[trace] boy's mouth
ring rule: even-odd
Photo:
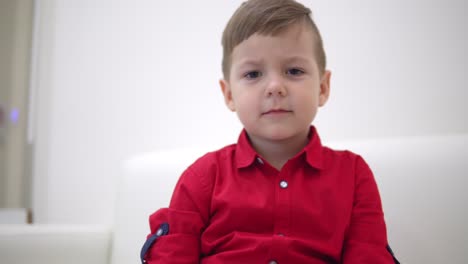
[[[277,114],[291,113],[293,111],[282,109],[273,109],[269,110],[263,113],[262,115]]]

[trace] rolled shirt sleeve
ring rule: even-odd
[[[209,218],[209,205],[211,193],[211,184],[206,177],[195,174],[189,167],[181,176],[175,188],[169,208],[162,208],[150,216],[150,223],[151,233],[148,237],[156,233],[159,227],[163,223],[168,223],[169,227],[169,231],[167,235],[159,237],[147,252],[145,259],[148,264],[160,264],[169,263],[173,264],[198,263],[200,258],[200,238]]]

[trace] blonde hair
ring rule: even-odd
[[[225,79],[228,81],[231,64],[231,56],[235,47],[255,33],[263,35],[275,35],[288,27],[296,23],[306,23],[310,28],[316,39],[315,46],[317,63],[319,68],[320,76],[325,72],[326,64],[326,57],[320,32],[311,17],[311,10],[303,5],[293,0],[247,0],[237,9],[228,22],[224,30],[222,37],[223,54],[222,63],[222,70]]]

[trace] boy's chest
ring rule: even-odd
[[[353,203],[354,178],[351,171],[349,176],[339,172],[329,171],[325,172],[316,170],[310,167],[303,167],[279,171],[255,167],[253,170],[235,171],[239,173],[219,173],[218,178],[213,190],[211,209],[211,223],[224,223],[222,233],[243,232],[264,235],[278,234],[291,237],[323,240],[342,240],[347,226],[349,222]]]

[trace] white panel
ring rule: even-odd
[[[241,128],[235,115],[225,108],[218,85],[221,74],[221,33],[230,15],[242,1],[207,0],[203,1],[101,0],[43,0],[49,7],[40,9],[48,14],[45,18],[42,52],[48,55],[39,62],[39,81],[44,81],[38,104],[41,111],[37,120],[35,183],[36,213],[39,222],[108,224],[113,222],[116,181],[120,161],[131,154],[164,148],[211,144],[222,146],[235,141]],[[332,96],[327,106],[319,112],[317,124],[323,138],[327,140],[468,132],[468,125],[464,118],[467,111],[464,101],[467,96],[465,70],[468,66],[467,53],[461,51],[467,44],[466,18],[463,14],[467,4],[461,1],[394,1],[386,3],[367,0],[358,4],[347,1],[309,1],[323,34],[332,70]]]

